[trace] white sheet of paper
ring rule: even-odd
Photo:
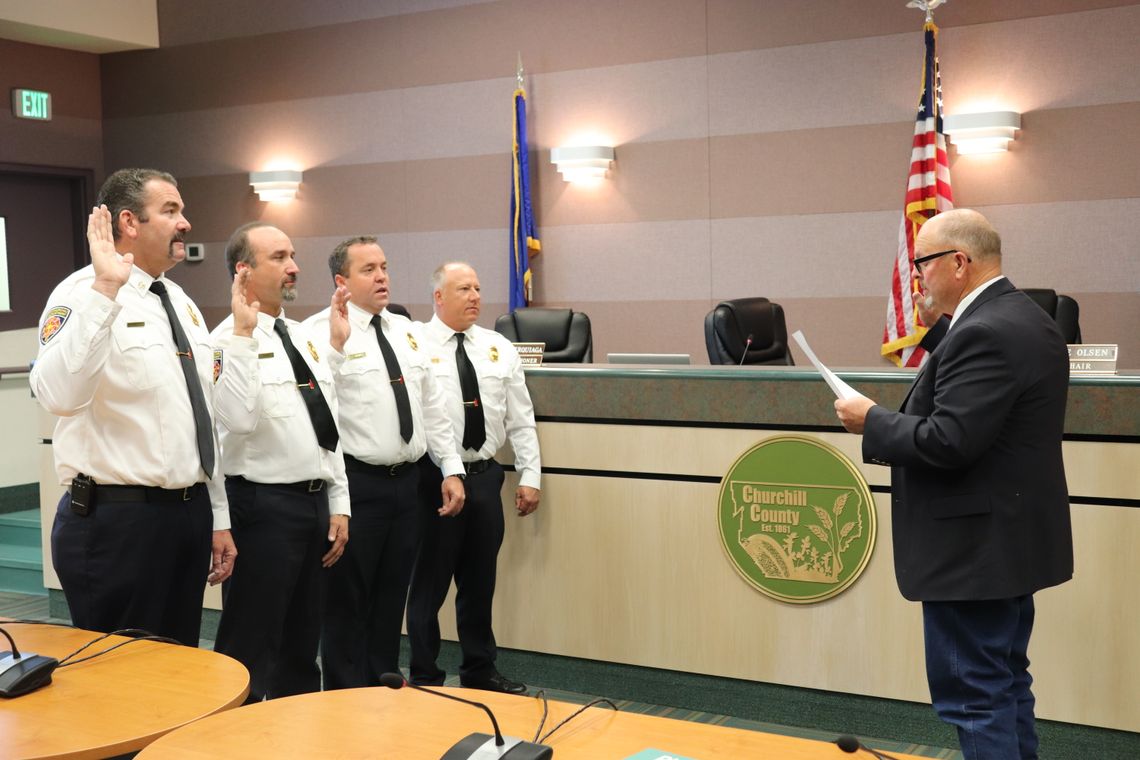
[[[832,389],[837,398],[848,399],[864,396],[854,389],[837,376],[828,368],[820,362],[801,331],[797,330],[792,336],[807,356],[812,365],[820,372],[828,386]]]

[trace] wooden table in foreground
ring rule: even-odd
[[[51,685],[21,697],[0,701],[0,760],[43,758],[104,758],[138,750],[172,729],[242,703],[248,691],[249,674],[237,660],[206,650],[148,641],[132,643],[92,660],[56,670]],[[102,634],[59,626],[0,622],[15,638],[20,651],[62,658]],[[127,639],[115,635],[92,646],[78,657],[83,657]]]
[[[138,760],[196,760],[224,757],[250,759],[295,757],[309,760],[361,758],[438,759],[453,744],[470,733],[493,733],[489,720],[481,710],[409,689],[396,691],[379,687],[309,694],[258,703],[214,715],[159,738],[138,755]],[[545,743],[553,748],[555,760],[619,760],[649,749],[702,760],[761,758],[784,760],[838,760],[849,756],[832,744],[747,730],[616,711],[594,706],[554,733]],[[497,717],[503,734],[532,740],[542,715],[541,699],[461,689],[442,689],[489,705]],[[573,704],[551,701],[544,733],[580,707]],[[891,753],[902,760],[919,760],[916,756]]]

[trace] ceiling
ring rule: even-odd
[[[0,39],[99,54],[159,47],[157,0],[35,0],[0,0]]]

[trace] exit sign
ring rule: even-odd
[[[47,92],[25,89],[12,89],[12,100],[13,114],[18,118],[46,121],[51,121],[51,94]]]

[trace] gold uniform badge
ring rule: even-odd
[[[307,345],[311,355],[313,357],[314,361],[319,362],[320,360],[318,353],[315,347],[311,341],[307,341]]]
[[[499,352],[497,346],[491,346],[489,352],[489,357],[492,362],[497,362],[499,359]]]
[[[409,345],[413,351],[418,350],[418,345],[414,337],[410,331],[406,335]]]
[[[187,304],[186,307],[188,313],[192,321],[195,326],[200,326],[199,320],[196,314],[189,304]]]

